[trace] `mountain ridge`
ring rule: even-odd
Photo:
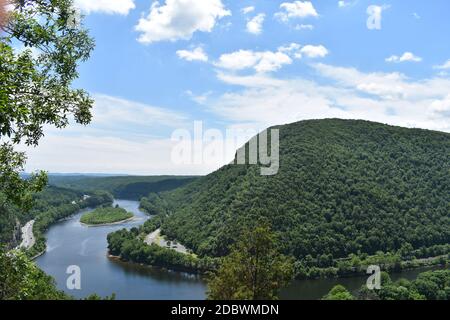
[[[450,169],[448,157],[450,153],[450,134],[431,130],[402,128],[361,120],[326,119],[322,120],[309,120],[270,128],[280,129],[280,172],[273,176],[260,176],[257,165],[228,165],[179,189],[158,195],[161,212],[170,214],[162,225],[162,231],[170,238],[177,239],[200,255],[219,256],[227,254],[229,246],[234,242],[243,226],[259,221],[270,223],[279,235],[281,250],[303,260],[309,255],[315,257],[326,255],[333,259],[346,257],[353,253],[373,254],[378,251],[391,252],[410,246],[415,249],[450,243],[448,190],[450,190]]]

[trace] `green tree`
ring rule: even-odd
[[[239,241],[233,246],[229,255],[224,258],[217,272],[210,276],[208,283],[208,298],[212,300],[270,300],[277,299],[280,289],[288,285],[293,275],[293,263],[292,259],[278,253],[275,242],[275,237],[269,227],[257,227],[250,231],[245,231]]]
[[[0,300],[53,300],[68,299],[69,297],[55,288],[54,280],[43,272],[20,251],[13,251],[7,252],[0,248]]]
[[[31,195],[46,186],[46,173],[38,173],[25,180],[19,174],[24,168],[26,157],[24,153],[15,151],[14,146],[20,143],[36,147],[44,134],[43,125],[52,125],[60,129],[67,126],[71,115],[77,123],[88,124],[91,119],[91,109],[93,101],[85,91],[71,88],[72,82],[78,77],[77,68],[79,63],[88,59],[94,46],[94,42],[83,27],[71,0],[14,0],[10,2],[14,7],[2,29],[0,37],[0,192],[4,193],[11,202],[22,207],[29,208],[31,203]]]
[[[356,299],[354,297],[344,286],[340,285],[335,285],[337,286],[333,287],[327,295],[323,297],[323,300],[352,300]]]
[[[2,216],[9,203],[28,210],[32,204],[33,194],[43,189],[47,183],[47,178],[44,172],[33,174],[25,180],[21,176],[26,160],[25,153],[15,151],[18,144],[37,146],[44,133],[44,125],[51,125],[60,128],[66,127],[72,116],[78,124],[88,124],[91,119],[91,109],[93,101],[85,91],[72,88],[72,82],[78,77],[77,68],[79,63],[88,59],[94,46],[94,42],[83,27],[71,0],[12,0],[13,11],[9,12],[7,21],[1,25],[0,36],[0,206]],[[0,299],[63,299],[67,297],[55,288],[54,281],[31,262],[20,252],[6,252],[0,248]]]

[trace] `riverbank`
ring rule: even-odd
[[[118,225],[134,221],[138,221],[139,219],[133,216],[133,217],[123,220],[115,222],[110,223],[98,224],[90,224],[84,223],[80,221],[80,223],[82,226],[89,227],[96,227],[111,226]]]
[[[102,226],[115,224],[119,224],[134,218],[134,214],[120,207],[116,206],[117,207],[100,207],[96,209],[81,216],[80,222],[88,226]]]
[[[27,256],[31,259],[36,259],[46,253],[47,247],[47,241],[45,234],[49,227],[70,218],[80,212],[85,212],[91,210],[90,208],[112,204],[114,198],[110,194],[103,192],[93,192],[89,198],[73,203],[62,203],[54,207],[50,207],[48,211],[40,212],[35,215],[35,222],[33,225],[32,231],[35,238],[34,244],[29,248],[26,251]]]

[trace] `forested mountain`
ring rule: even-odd
[[[279,235],[281,250],[307,264],[325,267],[333,265],[333,260],[347,257],[351,254],[372,255],[379,251],[397,253],[407,257],[413,254],[419,257],[434,254],[429,248],[448,248],[450,240],[450,134],[446,133],[396,127],[371,122],[330,119],[326,120],[305,121],[277,127],[280,131],[280,169],[277,175],[261,177],[259,165],[228,165],[211,174],[174,191],[153,195],[143,203],[155,205],[158,212],[169,214],[162,225],[162,232],[171,238],[176,239],[201,256],[221,256],[227,254],[229,246],[237,239],[242,228],[260,221],[268,222]]]
[[[113,194],[116,198],[134,200],[138,200],[142,197],[154,192],[162,192],[171,190],[183,186],[188,183],[193,181],[196,177],[186,176],[108,176],[104,177],[100,176],[92,176],[74,175],[70,176],[58,175],[49,175],[49,184],[60,187],[86,191],[101,190],[105,190]]]

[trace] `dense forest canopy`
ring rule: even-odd
[[[305,121],[278,127],[280,131],[280,169],[278,174],[273,176],[260,176],[258,166],[229,165],[184,187],[142,200],[153,203],[158,212],[169,215],[162,225],[162,232],[171,238],[176,239],[201,256],[225,256],[243,226],[257,221],[268,222],[279,235],[282,251],[304,261],[311,259],[325,267],[330,265],[333,259],[344,258],[352,254],[374,254],[378,252],[399,252],[406,257],[416,250],[450,243],[450,134],[417,129],[408,129],[364,121],[330,120]]]

